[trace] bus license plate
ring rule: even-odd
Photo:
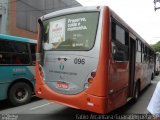
[[[68,83],[62,82],[57,82],[57,87],[59,88],[68,89],[69,87]]]

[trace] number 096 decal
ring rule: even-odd
[[[84,65],[85,63],[85,59],[83,58],[75,58],[74,60],[74,64],[80,64]]]

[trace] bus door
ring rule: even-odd
[[[133,96],[134,84],[135,69],[135,63],[136,49],[136,40],[135,40],[131,37],[130,36],[129,50],[129,97],[132,97]]]

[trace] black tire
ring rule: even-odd
[[[18,82],[18,83],[13,84],[10,89],[9,91],[8,98],[9,96],[9,101],[15,106],[17,106],[22,105],[27,103],[31,100],[32,94],[32,90],[30,86],[26,83],[22,82]]]
[[[139,97],[140,89],[139,83],[137,82],[135,87],[134,96],[133,98],[134,102],[138,102],[137,101]]]

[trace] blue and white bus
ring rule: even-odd
[[[16,106],[28,103],[30,100],[34,91],[35,75],[35,69],[34,71],[35,66],[35,62],[36,56],[35,58],[36,42],[37,44],[36,40],[25,38],[13,36],[8,35],[0,34],[0,100],[10,99],[8,100],[15,106]]]

